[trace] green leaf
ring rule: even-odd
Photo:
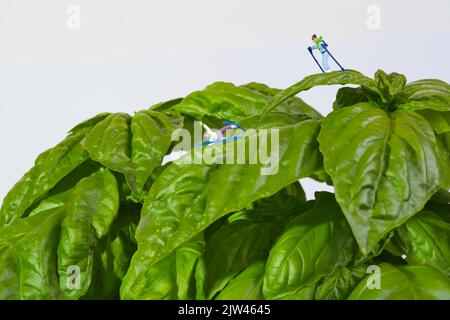
[[[261,84],[249,84],[245,86],[236,86],[230,83],[222,82],[217,82],[210,85],[203,90],[194,92],[185,97],[182,102],[174,106],[172,109],[177,112],[197,119],[201,119],[206,116],[211,115],[219,119],[234,121],[239,121],[244,118],[258,114],[265,108],[271,97],[275,89],[271,89]],[[278,111],[290,114],[301,114],[315,118],[321,118],[320,114],[301,100],[297,98],[289,101],[281,105]]]
[[[29,208],[67,175],[88,159],[88,153],[81,148],[80,142],[91,128],[85,127],[70,135],[64,140],[54,147],[40,154],[36,160],[34,167],[21,178],[9,192],[4,199],[0,212],[0,226],[10,223],[17,219],[22,217],[28,208]]]
[[[335,110],[362,102],[369,102],[373,100],[371,92],[361,86],[356,88],[349,87],[345,87],[341,88],[337,91],[336,98],[333,104],[333,110]],[[376,101],[373,102],[376,103]]]
[[[287,107],[285,113],[292,115],[296,113],[302,114],[307,116],[312,119],[320,119],[324,117],[316,110],[310,106],[298,97],[293,97],[287,100],[283,103],[287,106],[292,106],[293,108],[292,113]],[[281,89],[271,88],[264,84],[260,83],[253,82],[242,86],[258,92],[267,96],[268,97],[272,97],[278,94],[284,90]],[[273,116],[271,113],[271,117]]]
[[[450,223],[450,192],[446,190],[439,190],[438,192],[434,194],[430,201],[426,204],[425,209],[425,210],[430,211],[438,215],[448,223]]]
[[[96,188],[102,193],[94,192],[91,194],[98,198],[97,199],[98,203],[95,208],[95,213],[92,217],[92,227],[94,228],[96,236],[99,239],[103,238],[108,232],[110,228],[117,216],[119,208],[119,195],[117,182],[113,174],[109,170],[105,168],[99,177],[95,177],[95,181],[93,180],[91,185],[93,189]],[[76,193],[71,197],[77,197]],[[85,195],[90,196],[91,192]],[[89,183],[85,182],[86,186]],[[82,187],[80,184],[80,190]]]
[[[1,271],[0,282],[0,299],[56,299],[60,298],[58,280],[56,270],[56,253],[59,235],[59,226],[64,212],[59,208],[54,208],[31,217],[19,219],[7,226],[0,229],[0,267]]]
[[[380,289],[373,288],[367,284],[375,274],[368,276],[362,280],[353,292],[349,296],[348,300],[442,300],[446,300],[450,299],[450,279],[443,274],[431,268],[424,266],[394,266],[383,262],[380,266]]]
[[[431,127],[422,117],[411,111],[397,111],[390,114],[366,102],[357,105],[334,111],[327,116],[322,123],[322,129],[319,136],[320,148],[324,156],[324,165],[334,184],[336,197],[351,227],[363,254],[370,252],[387,233],[403,223],[423,207],[445,178],[440,172],[440,157],[436,144],[436,138]]]
[[[136,192],[140,193],[146,182],[155,168],[161,164],[163,158],[167,152],[171,143],[171,135],[173,130],[180,125],[178,118],[171,119],[160,113],[152,111],[140,111],[135,114],[132,120],[131,127],[131,131],[133,135],[132,140],[132,147],[131,156],[136,178]]]
[[[439,155],[439,160],[441,176],[441,181],[440,188],[446,190],[450,190],[450,149],[447,149],[442,140],[441,139],[437,139],[437,147]]]
[[[261,114],[261,118],[265,118],[268,113],[288,99],[294,96],[300,92],[308,90],[316,86],[326,85],[347,84],[353,84],[360,85],[382,97],[382,92],[379,90],[375,81],[354,70],[347,70],[343,72],[335,72],[315,74],[306,77],[302,80],[276,95],[272,101],[265,108]]]
[[[196,265],[204,250],[204,241],[192,241],[187,244],[181,248],[176,251],[176,271],[177,279],[178,295],[178,299],[182,300],[186,300],[195,299],[195,277],[194,277]]]
[[[442,112],[450,111],[450,85],[443,81],[432,79],[425,79],[406,84],[405,91],[408,97],[404,103],[398,106],[398,110],[422,110],[429,109]]]
[[[4,282],[0,281],[0,292],[9,292],[10,298],[21,299],[101,298],[113,298],[118,296],[120,282],[128,267],[132,254],[135,250],[131,238],[121,230],[128,228],[130,219],[132,215],[128,212],[125,222],[118,225],[111,231],[110,225],[116,224],[114,220],[118,197],[117,186],[113,176],[106,168],[97,173],[81,180],[74,189],[48,199],[41,202],[29,217],[18,220],[0,230],[0,261],[8,261],[8,265],[3,269],[8,271],[9,276],[4,278]],[[80,271],[80,287],[77,288],[77,270]]]
[[[409,264],[420,265],[427,265],[433,267],[450,276],[450,224],[445,222],[442,218],[431,212],[423,211],[410,219],[401,227],[403,230],[401,237],[397,236],[397,241],[401,243],[398,247],[406,249],[401,252],[406,255],[406,259]]]
[[[307,116],[299,114],[274,111],[270,113],[270,117],[267,117],[261,120],[259,115],[256,115],[241,119],[239,123],[243,128],[248,129],[260,129],[277,128],[286,126],[290,125],[294,125],[298,123],[309,119]]]
[[[315,298],[316,285],[311,285],[313,286],[309,286],[301,288],[294,292],[285,294],[285,295],[277,297],[276,300],[314,300]]]
[[[198,300],[206,300],[206,297],[204,289],[205,289],[204,282],[205,284],[205,276],[206,276],[204,260],[200,257],[196,266],[195,271],[196,294],[195,299]]]
[[[430,109],[423,109],[423,110],[416,111],[425,118],[430,124],[433,128],[437,134],[441,134],[445,133],[450,132],[450,111],[444,112],[440,112]]]
[[[171,133],[179,123],[179,119],[174,118],[175,124],[168,117],[161,113],[154,111],[149,111],[145,110],[136,113],[132,119],[128,114],[119,113],[110,115],[102,121],[98,123],[82,142],[83,147],[87,150],[91,158],[112,170],[120,172],[124,174],[129,185],[135,195],[141,198],[144,186],[154,169],[160,165],[164,156],[167,152],[171,143]]]
[[[163,259],[157,263],[147,268],[146,278],[132,287],[124,288],[122,285],[120,294],[121,299],[130,300],[172,300],[177,299],[176,258],[175,253]]]
[[[61,292],[65,298],[76,299],[84,295],[91,284],[94,261],[94,253],[98,246],[98,240],[107,233],[118,212],[118,198],[119,196],[114,176],[110,173],[108,169],[104,169],[99,173],[83,179],[76,186],[71,196],[71,199],[66,210],[66,214],[61,226],[61,231],[60,242],[58,248],[58,272],[60,283]],[[80,288],[75,290],[73,289],[71,280],[76,267],[80,272]]]
[[[133,171],[132,164],[130,158],[131,153],[130,138],[131,134],[130,129],[131,117],[127,114],[120,113],[116,114],[113,114],[97,124],[82,142],[83,148],[87,150],[91,158],[112,170],[124,173],[126,175],[131,175]]]
[[[450,110],[447,102],[443,103],[442,101],[433,99],[433,98],[428,99],[430,100],[418,101],[408,101],[397,106],[397,110],[404,110],[415,111],[424,110],[428,109],[433,110],[440,112],[445,112]]]
[[[346,299],[360,281],[360,280],[366,276],[366,270],[365,266],[359,266],[350,268],[344,267],[339,267],[331,274],[325,277],[317,287],[315,294],[315,300],[342,300]]]
[[[98,298],[100,294],[102,299],[119,299],[120,297],[119,291],[122,280],[128,269],[132,256],[136,249],[131,240],[124,234],[120,234],[108,240],[107,246],[107,250],[101,252],[101,267],[96,276],[94,280],[100,275],[102,278],[101,286],[93,286],[93,291]]]
[[[224,165],[214,164],[188,164],[176,162],[169,166],[157,180],[150,191],[144,205],[139,226],[136,235],[138,243],[138,250],[133,258],[131,267],[123,284],[126,288],[133,287],[135,282],[141,281],[145,276],[147,268],[169,255],[178,247],[202,231],[212,223],[228,213],[241,210],[256,200],[270,196],[300,178],[312,174],[321,167],[321,157],[317,149],[316,138],[319,126],[319,120],[307,120],[292,126],[283,127],[279,129],[279,149],[278,170],[261,171],[265,166],[261,164],[228,164]],[[197,159],[203,148],[190,155]],[[244,139],[248,150],[249,136]],[[213,148],[220,148],[223,144],[215,144]]]
[[[324,276],[339,266],[344,266],[351,261],[355,253],[356,244],[349,227],[337,203],[329,198],[324,201],[319,201],[314,208],[295,219],[280,237],[271,250],[266,267],[264,286],[264,296],[269,299],[278,298],[288,293],[292,293],[304,287],[313,285]]]
[[[70,133],[74,133],[81,130],[86,128],[90,128],[94,126],[94,125],[108,117],[112,113],[101,113],[89,119],[84,121],[72,128],[69,132]]]
[[[208,240],[203,258],[205,263],[205,288],[206,298],[210,299],[226,285],[228,281],[254,261],[267,258],[270,249],[273,243],[274,238],[277,234],[280,228],[280,223],[276,221],[276,217],[273,213],[272,219],[267,218],[258,220],[252,219],[244,219],[235,221],[223,227],[219,230]]]
[[[436,203],[443,204],[450,204],[450,191],[444,190],[443,191],[442,189],[435,193],[431,199],[431,201]],[[437,211],[436,213],[438,213]]]
[[[440,135],[438,141],[438,147],[440,151],[441,161],[441,169],[444,173],[445,177],[441,184],[441,188],[448,190],[450,190],[450,132],[447,132]]]
[[[194,274],[197,263],[203,251],[204,244],[203,241],[197,240],[188,243],[172,254],[166,257],[155,264],[147,268],[145,278],[140,279],[141,281],[133,286],[126,287],[122,286],[120,292],[121,299],[134,300],[158,300],[191,299],[195,298],[195,283]]]
[[[391,97],[401,92],[405,87],[407,81],[405,76],[401,74],[397,73],[393,73],[387,74],[382,70],[378,70],[375,74],[375,81],[380,89],[382,90],[385,96]]]
[[[184,98],[177,98],[171,100],[159,103],[150,107],[149,110],[152,111],[164,112],[168,110],[175,105],[179,104],[183,99]]]
[[[405,76],[401,74],[395,73],[386,74],[383,70],[378,70],[375,74],[375,81],[382,92],[386,100],[387,109],[391,110],[395,110],[398,105],[402,103],[407,100],[408,94],[404,90],[406,82],[407,81]]]
[[[222,228],[211,237],[208,241],[203,259],[205,262],[205,288],[206,298],[210,299],[226,285],[228,281],[254,261],[266,257],[270,249],[272,242],[272,227],[269,221],[257,223],[253,221],[238,220]]]
[[[61,207],[65,205],[73,191],[73,189],[69,189],[67,190],[62,192],[54,195],[45,199],[40,202],[38,206],[31,211],[28,215],[29,216],[37,215],[38,214],[45,211],[59,207]]]
[[[88,291],[81,299],[120,299],[119,291],[122,280],[128,269],[131,258],[136,250],[136,246],[133,242],[132,235],[127,230],[135,223],[126,217],[131,213],[121,211],[119,215],[119,223],[116,221],[111,232],[104,238],[99,241],[94,256],[94,260],[91,284]]]
[[[425,79],[409,83],[405,87],[405,91],[408,96],[408,100],[403,106],[399,106],[399,109],[414,110],[421,110],[427,108],[439,111],[450,111],[450,85],[443,81],[434,79]]]
[[[450,132],[447,132],[442,134],[441,133],[440,138],[441,140],[448,151],[450,152]]]
[[[219,294],[216,298],[216,300],[263,300],[262,290],[264,275],[265,265],[265,261],[256,261],[244,270],[227,284],[226,286]]]

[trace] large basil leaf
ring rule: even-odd
[[[71,134],[64,140],[54,147],[44,152],[36,159],[34,167],[23,176],[9,192],[4,199],[0,212],[0,226],[10,223],[23,216],[27,209],[41,197],[43,196],[62,179],[88,159],[88,153],[81,147],[80,142],[84,137],[86,133],[90,131],[92,127],[85,127]]]
[[[323,199],[317,203],[313,209],[301,215],[291,223],[287,230],[283,233],[272,248],[267,262],[264,283],[264,296],[269,299],[278,298],[308,286],[313,285],[324,276],[339,266],[346,266],[352,259],[356,251],[356,244],[347,222],[338,205],[331,196],[325,193],[321,195]]]
[[[61,231],[60,242],[58,248],[58,272],[60,283],[60,288],[64,298],[76,299],[84,295],[88,290],[91,283],[94,261],[94,254],[97,248],[98,240],[106,234],[109,230],[118,213],[118,205],[119,197],[117,185],[115,178],[108,169],[104,169],[99,173],[83,179],[79,182],[72,193],[70,202],[67,205],[66,214],[61,226]],[[72,286],[69,286],[75,268],[80,271],[80,288],[74,290]]]
[[[136,283],[131,287],[124,287],[122,284],[120,293],[121,299],[132,300],[172,300],[177,299],[177,291],[176,258],[175,254],[166,257],[155,264],[147,268],[145,278],[138,283]]]
[[[97,124],[82,142],[83,147],[88,151],[91,158],[101,163],[112,170],[120,172],[124,174],[129,185],[134,194],[138,197],[142,196],[143,189],[146,182],[155,168],[160,165],[171,143],[171,133],[179,124],[179,119],[175,118],[172,119],[161,113],[154,111],[143,110],[136,113],[132,118],[126,113],[112,114]]]
[[[373,92],[379,95],[381,100],[383,96],[375,81],[354,70],[347,70],[343,72],[335,72],[316,74],[308,76],[292,86],[276,95],[263,111],[260,116],[264,118],[268,113],[288,99],[294,96],[300,92],[308,90],[316,86],[326,85],[347,84],[355,84],[360,85]]]
[[[201,119],[206,116],[210,115],[220,119],[232,121],[238,121],[241,119],[258,114],[263,110],[269,101],[275,89],[271,89],[260,84],[251,84],[244,86],[236,86],[230,83],[222,82],[218,82],[210,85],[203,90],[194,92],[185,97],[182,102],[174,106],[172,110],[196,119]],[[301,100],[297,99],[281,105],[279,111],[291,114],[302,114],[310,116],[312,118],[320,118],[320,114]]]
[[[218,300],[263,300],[264,298],[262,293],[262,289],[264,276],[265,265],[265,261],[256,261],[244,270],[232,280],[228,283],[226,287],[222,290],[216,298]]]
[[[409,83],[405,87],[405,91],[408,95],[408,99],[405,103],[398,106],[398,109],[411,110],[415,110],[432,109],[438,111],[450,111],[450,85],[443,81],[434,79],[425,79]]]
[[[437,134],[441,134],[445,133],[450,132],[450,111],[444,112],[440,112],[433,110],[429,109],[425,109],[423,110],[419,110],[418,113],[422,115],[430,124],[433,128]]]
[[[118,114],[113,114],[97,124],[86,138],[82,142],[83,147],[89,152],[89,156],[94,160],[99,162],[110,169],[123,173],[127,176],[133,175],[133,169],[130,157],[131,153],[130,138],[130,128],[131,118],[128,114],[120,113]],[[135,184],[135,180],[131,182]],[[132,183],[129,182],[131,188]]]
[[[256,200],[269,196],[302,177],[310,175],[321,167],[321,156],[317,149],[316,138],[319,126],[319,120],[307,120],[292,126],[283,127],[279,131],[279,147],[278,170],[269,172],[264,176],[263,164],[228,164],[224,165],[214,164],[195,164],[174,163],[167,168],[154,184],[148,195],[143,208],[140,222],[136,235],[138,243],[138,250],[133,258],[131,267],[124,281],[125,287],[131,287],[144,278],[148,268],[170,254],[179,246],[206,228],[213,222],[228,213],[240,210]],[[199,149],[186,156],[196,159],[203,150]],[[244,140],[247,151],[250,137],[246,136]],[[223,144],[214,144],[212,148],[220,148]]]
[[[333,181],[337,200],[341,206],[363,253],[368,254],[385,234],[397,227],[418,211],[422,209],[426,202],[439,187],[441,181],[445,179],[440,172],[439,153],[436,146],[436,138],[432,129],[425,119],[411,111],[397,111],[390,114],[367,103],[363,103],[334,111],[324,119],[319,137],[320,148],[324,156],[324,166]]]
[[[155,168],[161,164],[163,158],[167,152],[171,143],[171,137],[172,131],[180,125],[180,119],[176,118],[169,118],[160,113],[152,111],[140,111],[135,114],[132,120],[131,126],[132,138],[131,144],[132,148],[131,152],[131,156],[136,178],[136,192],[139,193],[143,188],[147,180]]]
[[[196,240],[188,243],[172,254],[166,257],[155,264],[147,268],[145,276],[141,281],[132,286],[121,286],[120,295],[122,299],[139,299],[152,300],[195,299],[195,280],[194,275],[197,262],[203,251],[204,243],[200,240]]]
[[[399,247],[404,249],[402,254],[406,255],[406,259],[410,264],[423,265],[427,265],[435,268],[450,276],[450,224],[445,222],[443,219],[431,212],[425,211],[416,215],[407,221],[402,227],[402,237],[397,236],[397,240],[400,244]]]
[[[55,209],[51,209],[31,217],[20,219],[11,224],[0,229],[0,267],[1,271],[0,282],[0,299],[58,299],[60,297],[57,273],[56,256],[59,234],[59,228],[63,213],[60,207]]]
[[[424,266],[405,266],[397,267],[383,262],[380,266],[380,289],[373,288],[367,284],[375,274],[370,275],[363,279],[351,294],[348,299],[353,300],[432,300],[436,299],[441,300],[446,300],[450,299],[450,279],[443,274],[431,268]]]

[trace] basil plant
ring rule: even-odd
[[[309,75],[284,91],[258,83],[236,86],[230,83],[218,82],[185,97],[161,103],[131,115],[124,113],[102,113],[74,127],[63,141],[39,155],[34,165],[4,198],[0,213],[0,299],[363,299],[450,299],[450,85],[442,81],[427,79],[408,83],[404,75],[377,71],[373,79],[353,70]],[[244,129],[233,139],[202,146],[175,136],[178,131],[195,135],[198,122],[213,129],[222,126],[224,121],[236,123]],[[253,140],[276,151],[277,168],[264,175],[268,163],[229,161],[229,146],[238,143],[250,149]],[[295,95],[321,85],[339,85],[332,111],[325,117]],[[332,185],[335,193],[317,192],[314,200],[307,201],[299,180],[307,177]],[[179,160],[163,161],[167,154],[182,153]],[[206,152],[213,161],[194,161]]]

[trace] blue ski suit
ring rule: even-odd
[[[322,55],[322,66],[325,71],[329,70],[330,68],[329,64],[328,63],[329,55],[328,51],[324,48],[323,43],[324,42],[320,42],[320,43],[314,45],[309,48],[313,49],[311,50],[318,49]]]

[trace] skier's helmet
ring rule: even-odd
[[[318,37],[317,36],[316,34],[315,34],[313,34],[311,39],[313,40]]]

